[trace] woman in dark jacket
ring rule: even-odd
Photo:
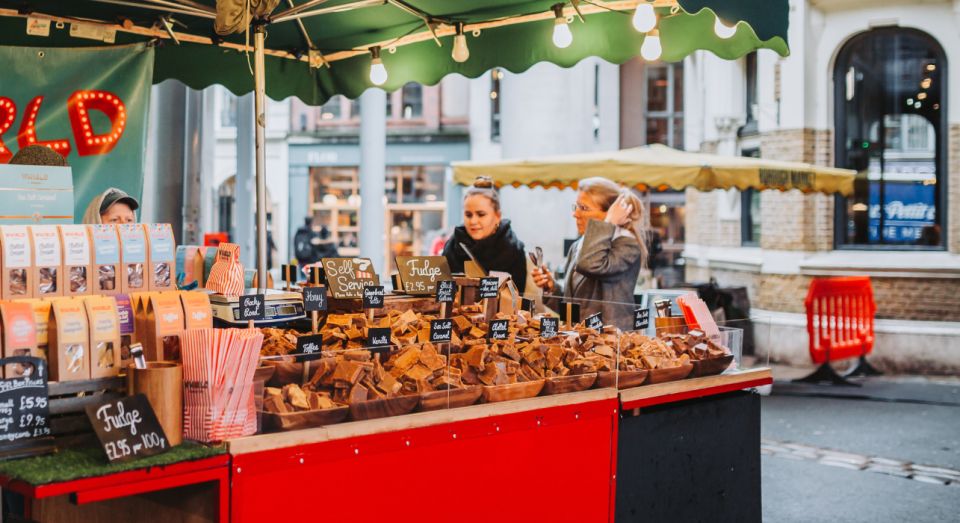
[[[443,252],[453,272],[464,272],[464,261],[471,260],[460,244],[465,245],[485,271],[499,271],[509,273],[521,293],[526,286],[527,268],[524,246],[512,231],[509,220],[502,220],[499,195],[490,178],[480,176],[465,193],[463,202],[464,224],[455,228],[454,233],[444,246]]]

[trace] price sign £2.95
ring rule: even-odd
[[[126,461],[166,452],[170,447],[162,427],[156,417],[155,413],[146,396],[142,393],[117,400],[113,400],[100,404],[88,405],[85,410],[88,418],[110,462]]]

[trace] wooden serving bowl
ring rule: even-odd
[[[719,374],[726,370],[733,361],[734,357],[732,354],[719,357],[711,358],[700,360],[692,360],[694,367],[690,377],[701,377]]]
[[[638,371],[603,371],[598,372],[598,377],[595,384],[595,388],[612,388],[616,385],[618,389],[624,389],[636,387],[644,384],[647,380],[649,374],[649,370],[640,370]]]
[[[595,382],[597,378],[597,373],[585,373],[587,374],[572,375],[546,378],[541,394],[546,395],[583,391],[591,387]]]
[[[686,378],[693,370],[693,363],[687,363],[687,364],[677,367],[666,368],[649,370],[648,384],[655,384],[678,380]]]
[[[356,421],[367,420],[410,413],[419,403],[420,397],[417,393],[389,398],[369,400],[352,404],[349,407],[351,419]]]
[[[544,379],[525,382],[511,384],[490,386],[483,386],[482,397],[484,402],[489,403],[507,401],[535,397],[540,393],[544,386]]]
[[[444,390],[425,393],[421,394],[418,410],[423,411],[428,411],[468,406],[477,402],[481,396],[483,391],[483,386],[475,385],[460,389],[453,389],[449,391]]]
[[[341,422],[345,419],[350,409],[346,406],[340,406],[335,408],[285,413],[273,413],[265,411],[261,413],[263,425],[266,429],[277,431],[287,431],[329,425]]]

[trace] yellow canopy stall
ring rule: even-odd
[[[533,159],[492,162],[454,162],[454,181],[469,186],[477,176],[490,176],[497,186],[536,186],[561,188],[576,187],[578,180],[594,176],[601,176],[641,190],[681,190],[689,186],[702,191],[735,188],[742,190],[750,188],[787,190],[796,189],[806,193],[815,192],[848,196],[852,194],[855,171],[801,163],[680,151],[660,144],[644,146],[616,151],[584,154],[551,156]]]

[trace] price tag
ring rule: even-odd
[[[444,280],[437,283],[436,294],[436,301],[439,303],[452,303],[454,302],[457,289],[456,282],[452,280]]]
[[[383,354],[385,356],[389,353],[391,345],[391,330],[388,326],[384,328],[368,328],[367,347],[371,352]],[[380,361],[384,361],[382,357]]]
[[[641,330],[649,328],[649,309],[645,308],[639,308],[634,310],[634,330]]]
[[[500,319],[498,320],[491,320],[489,324],[488,337],[493,340],[504,340],[508,339],[509,333],[509,319]]]
[[[314,335],[306,335],[297,337],[297,343],[295,353],[305,355],[300,359],[303,361],[312,361],[320,358],[323,344],[323,336],[319,334]]]
[[[326,311],[328,307],[328,301],[325,287],[304,287],[303,290],[304,310],[308,312],[321,311]]]
[[[535,305],[535,301],[525,298],[521,298],[521,309],[531,313],[531,315],[534,311]]]
[[[561,303],[559,312],[560,318],[564,323],[573,324],[579,323],[580,319],[580,313],[581,309],[579,303],[572,303],[564,302]]]
[[[382,309],[384,305],[385,290],[383,286],[368,286],[363,289],[363,309]]]
[[[40,358],[23,356],[0,359],[0,366],[6,366],[7,373],[11,374],[16,369],[30,372],[22,376],[0,380],[0,441],[4,442],[0,447],[17,441],[50,436],[48,394],[46,362]]]
[[[557,336],[559,327],[559,318],[551,317],[545,317],[540,319],[540,336],[543,338],[552,338]]]
[[[110,462],[122,462],[162,453],[170,449],[166,436],[146,396],[143,393],[96,405],[88,405],[85,410],[88,418]]]
[[[298,266],[295,264],[291,264],[289,265],[285,264],[281,266],[281,272],[283,280],[288,283],[294,283],[298,281],[298,274],[299,276]]]
[[[318,284],[325,283],[325,277],[324,272],[322,267],[318,266],[311,266],[309,272],[309,282],[314,284]]]
[[[265,315],[265,298],[263,294],[248,295],[240,296],[239,301],[239,321],[255,321],[264,319]]]
[[[493,277],[480,278],[479,294],[479,298],[482,299],[497,298],[499,290],[499,278]]]
[[[598,312],[589,316],[585,320],[586,327],[599,331],[603,330],[603,325],[602,312]]]
[[[440,319],[438,320],[431,320],[430,325],[430,341],[433,343],[449,343],[452,339],[453,320],[447,319]]]
[[[420,295],[430,295],[435,293],[438,282],[449,279],[451,275],[448,263],[444,256],[421,256],[411,257],[397,256],[396,261],[400,283],[400,289],[407,294]]]

